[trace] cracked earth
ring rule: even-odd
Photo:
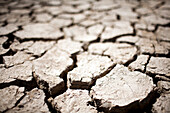
[[[134,113],[170,113],[170,0],[0,0],[0,113]]]

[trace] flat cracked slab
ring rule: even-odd
[[[170,107],[169,109],[170,101],[170,93],[168,94],[164,94],[160,96],[157,100],[155,104],[153,104],[152,112],[157,113],[166,113],[170,112]]]
[[[28,41],[20,43],[18,40],[14,40],[14,42],[10,45],[10,49],[13,51],[20,51],[28,49],[28,47],[32,46],[34,42],[32,41]]]
[[[42,57],[34,61],[33,64],[34,67],[33,68],[35,74],[34,75],[35,78],[37,83],[41,89],[49,90],[47,91],[52,95],[54,95],[61,92],[65,90],[65,86],[63,78],[66,76],[65,74],[69,69],[73,67],[73,60],[70,58],[68,53],[62,51],[56,46],[50,50]]]
[[[0,112],[2,112],[6,110],[10,109],[15,106],[15,105],[19,99],[23,96],[24,96],[24,87],[12,86],[2,89],[0,89],[0,99],[1,97],[0,106]]]
[[[78,35],[74,36],[74,40],[82,42],[91,42],[97,40],[98,37],[95,35],[87,34],[83,34],[85,35]]]
[[[104,112],[126,112],[134,111],[137,109],[141,109],[149,104],[150,99],[149,95],[154,91],[155,84],[154,86],[152,78],[142,73],[136,71],[132,72],[129,71],[127,67],[125,67],[122,65],[116,65],[113,70],[105,76],[97,80],[95,85],[92,88],[90,92],[90,94],[94,100],[96,104],[99,108],[103,109]],[[144,102],[142,101],[147,100]]]
[[[92,9],[98,11],[104,11],[116,8],[120,5],[113,3],[115,2],[109,1],[101,1],[99,2],[95,2],[93,5]]]
[[[35,17],[36,21],[41,22],[47,22],[51,20],[52,18],[52,16],[47,13],[43,13],[41,14],[37,14]]]
[[[14,56],[4,56],[3,59],[6,67],[10,67],[16,65],[24,63],[26,61],[33,59],[32,55],[31,54],[27,54],[27,53],[22,51],[18,51]]]
[[[170,35],[168,31],[170,30],[170,28],[166,27],[165,28],[163,27],[159,27],[156,33],[157,35],[158,40],[170,41],[170,38],[168,36]]]
[[[19,29],[18,28],[17,26],[13,24],[10,24],[3,27],[0,27],[0,35],[6,35],[15,31]]]
[[[82,50],[83,45],[84,44],[79,42],[73,41],[70,39],[62,39],[64,40],[59,40],[57,44],[59,49],[60,49],[70,54],[71,55],[75,54],[84,50]]]
[[[119,42],[123,42],[121,43],[125,42],[123,43],[129,43],[136,44],[134,43],[138,42],[139,38],[138,36],[124,36],[119,38],[115,41]]]
[[[35,38],[42,39],[57,39],[63,36],[63,34],[59,29],[59,28],[53,25],[45,23],[38,23],[34,24],[31,24],[23,26],[23,30],[19,31],[17,31],[14,35],[22,39],[37,39]]]
[[[8,48],[4,48],[3,45],[8,39],[8,37],[0,37],[0,55],[2,55],[8,52],[10,50]]]
[[[63,27],[68,26],[71,24],[72,24],[72,20],[70,19],[62,19],[56,18],[52,20],[51,19],[50,24],[51,24],[59,28]]]
[[[33,79],[32,72],[32,63],[30,61],[26,61],[25,63],[11,67],[6,69],[7,68],[0,68],[1,72],[0,70],[0,77],[1,75],[0,80],[0,84],[5,83],[7,83],[12,82],[17,80],[21,80],[26,82],[26,81],[28,82],[32,80]]]
[[[133,34],[133,29],[129,22],[123,21],[118,21],[113,23],[115,24],[113,26],[115,27],[106,27],[104,31],[101,36],[102,41],[103,40],[112,39],[118,36],[130,34]]]
[[[132,46],[129,44],[121,43],[123,44],[119,43],[113,43],[107,42],[109,43],[94,43],[89,46],[88,51],[91,53],[97,54],[110,56],[113,61],[113,62],[118,63],[122,63],[124,64],[132,60],[137,53],[137,48],[133,46]]]
[[[104,76],[111,68],[115,64],[109,58],[105,56],[93,55],[86,53],[82,53],[77,56],[77,67],[72,70],[73,71],[68,72],[67,80],[67,86],[71,88],[77,88],[86,89],[90,88],[90,87],[94,82],[97,78]]]
[[[140,38],[136,44],[139,48],[140,46],[140,52],[144,54],[161,54],[168,55],[169,52],[168,47],[167,47],[163,44],[162,44],[154,39],[153,41],[153,39],[145,38]]]
[[[40,56],[44,53],[51,48],[52,48],[52,46],[56,43],[53,41],[49,41],[51,42],[45,41],[47,42],[43,41],[37,41],[34,43],[24,51],[31,54],[32,54],[36,56]]]
[[[56,110],[60,111],[62,113],[80,113],[84,112],[91,113],[97,113],[97,112],[96,108],[90,105],[89,106],[89,102],[91,102],[91,99],[89,95],[88,96],[88,91],[86,90],[76,90],[68,89],[66,92],[61,95],[60,95],[55,98],[54,99],[52,103],[52,104]]]
[[[7,113],[16,113],[21,112],[19,113],[27,112],[31,112],[29,111],[34,112],[49,113],[50,113],[48,109],[47,104],[44,102],[45,96],[44,92],[42,90],[35,88],[29,92],[27,92],[23,99],[20,102],[17,106],[7,111]]]
[[[87,29],[88,33],[94,35],[99,36],[102,32],[104,28],[104,26],[100,24],[95,24],[97,25],[94,25],[90,27]]]
[[[164,75],[169,77],[170,75],[170,70],[169,72],[170,68],[170,59],[162,57],[151,57],[151,58],[148,65],[147,66],[146,71],[149,73],[155,74],[159,74]]]
[[[139,55],[136,60],[137,61],[132,62],[129,66],[130,69],[135,70],[139,70],[143,72],[145,70],[147,62],[148,62],[149,56],[150,55]]]

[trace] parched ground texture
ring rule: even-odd
[[[170,0],[0,0],[0,113],[170,113]]]

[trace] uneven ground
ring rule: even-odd
[[[170,113],[170,35],[170,1],[168,0],[77,0],[0,0],[0,112],[5,113],[58,113],[106,113],[110,112],[117,113],[137,112],[146,113]]]

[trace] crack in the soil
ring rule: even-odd
[[[64,35],[56,39],[52,39],[48,38],[46,39],[41,37],[37,38],[32,38],[22,39],[14,35],[15,32],[23,30],[22,26],[25,26],[23,25],[19,26],[18,25],[18,29],[6,35],[0,35],[3,36],[7,36],[8,38],[6,42],[2,45],[4,49],[9,49],[7,53],[0,55],[0,64],[4,64],[3,57],[4,56],[13,56],[18,51],[11,51],[10,46],[14,41],[14,39],[18,40],[20,43],[28,41],[56,41],[56,43],[51,48],[47,50],[39,56],[34,56],[36,55],[30,54],[35,58],[29,61],[32,61],[42,57],[45,54],[52,48],[56,45],[57,41],[58,41],[65,38],[65,36]],[[45,93],[45,97],[44,101],[47,105],[50,112],[53,113],[58,113],[61,111],[57,111],[52,105],[52,101],[56,96],[60,95],[65,92],[68,89],[67,84],[67,74],[75,68],[77,67],[77,55],[82,52],[78,52],[73,54],[69,57],[73,60],[73,65],[72,65],[68,67],[61,73],[60,77],[64,80],[65,88],[63,91],[58,94],[54,95],[50,95],[49,91],[48,90],[49,86],[47,82],[45,81],[40,81],[46,88],[41,90]],[[13,108],[16,107],[25,96],[26,95],[25,91],[29,91],[36,87],[40,89],[34,76],[32,74],[33,78],[31,81],[26,81],[17,79],[11,82],[7,83],[0,83],[0,89],[1,89],[14,85],[21,87],[25,87],[24,95],[17,101],[13,107],[1,113],[4,113]],[[170,58],[170,52],[167,53],[169,54],[162,54],[156,53],[154,52],[153,54],[147,53],[141,53],[148,56],[149,54],[149,58],[147,59],[147,63],[145,64],[144,71],[139,70],[135,70],[135,71],[139,71],[153,78],[153,82],[157,85],[157,82],[161,80],[168,81],[170,81],[170,77],[167,76],[162,74],[154,73],[147,72],[147,65],[148,65],[151,58],[152,57],[161,57]],[[125,34],[113,37],[109,39],[102,40],[100,35],[104,32],[106,25],[103,29],[102,32],[98,35],[96,40],[89,42],[83,42],[84,45],[82,46],[83,52],[88,52],[88,46],[91,44],[98,42],[116,42],[117,39],[124,36],[136,36],[137,29],[135,29],[135,25],[137,22],[133,23],[131,21],[131,26],[133,29],[133,33]],[[155,92],[151,92],[148,96],[148,99],[152,99],[148,106],[141,111],[137,110],[137,112],[143,113],[144,112],[148,113],[152,113],[151,108],[152,110],[152,106],[156,101],[156,100],[160,95],[160,93],[156,90]],[[54,18],[61,14],[53,15],[49,12],[48,11],[44,11],[37,13],[36,13],[36,9],[30,9],[36,4],[32,4],[28,6],[23,9],[29,9],[30,13],[28,15],[30,19],[31,17],[31,22],[36,23],[37,23],[36,19],[33,16],[37,14],[43,13],[47,13]],[[136,47],[137,49],[137,53],[129,60],[124,64],[122,64],[126,67],[128,67],[130,63],[136,61],[140,51],[139,47],[134,44],[136,43],[126,42],[122,42],[124,41],[118,43],[126,43]],[[115,64],[110,67],[98,77],[94,78],[93,77],[92,83],[88,89],[90,96],[91,87],[95,86],[97,79],[101,78],[107,74],[113,69],[116,64]],[[93,25],[88,26],[84,26],[80,24],[83,21],[88,19],[91,14],[87,15],[86,16],[85,14],[86,18],[75,24],[73,18],[71,18],[72,22],[70,25],[60,28],[61,32],[63,32],[63,28],[66,27],[70,27],[76,25],[82,26],[86,28],[86,32],[88,27],[93,26]],[[101,102],[98,100],[94,100],[91,96],[92,101],[88,102],[89,105],[94,106],[97,110],[99,112],[104,112],[102,108],[99,108],[98,104]],[[140,4],[133,8],[131,6],[133,12],[137,14],[138,15],[137,17],[138,21],[139,21],[142,16],[147,16],[147,14],[145,15],[140,14],[135,10],[140,7],[140,8],[143,7],[141,1],[142,0],[137,0],[141,3]],[[67,13],[63,12],[61,13],[70,14],[84,14],[85,11],[94,11],[91,7],[93,6],[93,2],[89,2],[91,5],[88,9],[82,10],[78,12],[74,13]],[[170,23],[168,23],[163,25],[159,24],[155,24],[155,29],[150,32],[156,33],[159,27],[170,27]],[[166,3],[167,2],[163,1],[151,8],[153,12],[155,10],[153,9],[158,9]],[[54,6],[44,2],[40,2],[40,6]],[[100,12],[109,11],[115,9],[120,8],[120,6],[106,10],[101,11],[97,11],[95,12]],[[9,4],[8,8],[8,13],[12,13],[13,8]],[[116,21],[120,21],[122,16],[117,14],[116,17]],[[99,54],[97,54],[91,53],[95,55],[106,56],[112,60],[113,61],[109,55]],[[5,20],[1,26],[5,26],[9,24],[7,20]],[[163,41],[169,43],[170,41],[162,40],[160,40],[156,39],[159,41]],[[62,6],[63,2],[62,0],[60,4],[56,6]],[[147,98],[141,102],[145,103],[147,102]],[[161,18],[168,19],[170,18],[162,17],[158,14]],[[75,9],[78,5],[72,5]],[[75,41],[73,37],[71,37],[72,41]],[[146,28],[145,31],[151,31]],[[99,0],[95,0],[99,2],[101,1]],[[146,5],[148,8],[150,7]],[[15,9],[19,9],[21,8],[17,8]],[[78,41],[76,42],[80,42],[82,41]],[[6,3],[8,4],[11,2]],[[35,74],[34,71],[33,74]],[[22,64],[24,63],[19,63]],[[20,64],[15,64],[18,65]]]
[[[17,107],[17,106],[20,102],[26,95],[25,91],[24,90],[24,95],[19,98],[13,107],[9,108],[8,108],[4,111],[1,112],[4,113],[16,107]]]
[[[116,42],[117,39],[124,36],[134,36],[133,32],[132,34],[130,33],[128,34],[124,34],[113,37],[109,39],[102,40],[102,42]]]
[[[21,87],[25,87],[26,91],[28,91],[36,87],[36,83],[34,78],[30,81],[19,80],[17,79],[11,82],[7,83],[0,83],[0,89],[2,89],[8,87],[12,85],[15,85]]]
[[[151,58],[150,54],[148,60],[147,58],[147,63],[145,65],[144,70],[144,74],[146,71],[147,65],[148,65]]]

